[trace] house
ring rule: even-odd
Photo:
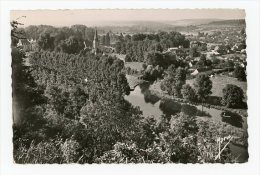
[[[190,61],[189,63],[189,67],[192,67],[193,65]]]
[[[210,78],[214,78],[215,76],[215,74],[213,74],[209,75]]]
[[[194,76],[197,75],[199,72],[197,68],[196,70],[193,70],[195,71],[190,74]]]
[[[243,49],[239,52],[242,54],[246,54],[246,49]]]
[[[152,65],[148,65],[145,71],[146,72],[150,72],[153,68],[153,66]]]
[[[26,51],[30,51],[34,50],[35,46],[36,48],[36,40],[30,39],[32,40],[26,39],[19,39],[18,44],[17,42],[17,47],[21,48],[25,51],[28,52]]]
[[[197,41],[191,41],[190,44],[190,48],[196,48],[200,46],[200,43]]]
[[[245,64],[243,63],[242,63],[239,65],[243,68],[245,68]]]
[[[176,54],[179,49],[178,47],[171,47],[173,48],[169,48],[165,51],[162,53],[169,53],[170,52]]]

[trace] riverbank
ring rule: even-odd
[[[239,153],[243,152],[243,156],[241,162],[247,161],[246,152],[247,154],[248,140],[248,135],[246,127],[243,126],[244,121],[246,122],[248,118],[243,118],[243,122],[240,117],[236,118],[231,118],[231,120],[226,120],[221,117],[222,110],[218,110],[213,108],[203,107],[202,111],[201,106],[188,103],[184,103],[173,98],[167,98],[167,94],[161,95],[154,95],[155,93],[151,91],[151,85],[145,83],[137,86],[136,85],[135,89],[128,95],[124,98],[134,106],[138,107],[142,112],[144,117],[151,117],[160,122],[162,115],[174,115],[181,112],[188,115],[195,116],[199,126],[204,127],[203,123],[207,123],[208,130],[215,134],[213,136],[221,138],[223,137],[232,136],[232,144],[228,147],[231,149],[232,155],[236,157],[240,157]]]
[[[152,84],[151,85],[149,89],[150,89],[151,93],[160,97],[161,98],[168,98],[180,103],[186,103],[184,104],[194,105],[199,106],[197,105],[202,105],[209,108],[212,108],[224,111],[226,111],[237,114],[237,115],[241,115],[241,116],[245,117],[249,116],[247,114],[247,110],[245,109],[238,109],[228,108],[224,106],[215,105],[206,103],[192,102],[186,100],[181,98],[177,98],[169,95],[165,92],[161,90],[160,86],[161,80],[157,81]]]
[[[227,111],[238,115],[242,117],[244,124],[245,122],[245,127],[239,128],[231,125],[224,122],[215,121],[210,119],[204,119],[202,120],[206,120],[216,127],[221,128],[222,132],[222,134],[227,135],[233,135],[234,137],[232,142],[242,147],[247,148],[248,144],[247,137],[248,139],[247,126],[247,110],[239,109],[234,109],[228,108],[224,106],[210,105],[212,104],[194,102],[190,102],[184,99],[174,97],[169,95],[165,92],[163,92],[160,88],[160,81],[158,81],[151,85],[150,84],[149,90],[152,94],[157,96],[161,99],[170,99],[177,103],[184,104],[192,106],[199,106],[203,105],[204,107],[209,109],[211,108],[222,111]]]
[[[128,75],[126,75],[126,78],[128,82],[130,89],[132,90],[138,85],[146,82],[148,81],[143,80],[138,78],[138,76]]]

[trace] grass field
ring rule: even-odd
[[[127,75],[126,76],[126,77],[130,87],[130,89],[133,89],[138,85],[144,82],[144,80],[138,79],[138,77],[137,76]]]
[[[211,78],[213,84],[212,91],[212,96],[216,96],[221,97],[222,95],[222,89],[228,84],[233,84],[239,86],[244,91],[245,99],[247,99],[247,83],[245,82],[239,81],[235,78],[223,75],[216,75],[215,77]],[[191,85],[192,87],[195,80],[196,79],[190,79],[192,80],[187,80],[186,83]]]
[[[211,96],[223,97],[222,96],[222,89],[228,84],[233,84],[239,86],[244,91],[245,101],[247,100],[247,83],[245,82],[239,81],[235,78],[223,75],[217,75],[213,78],[211,78],[213,85],[212,89],[212,93]],[[161,88],[160,90],[160,85],[161,81],[158,81],[151,85],[150,89],[151,89],[160,93],[162,93]],[[196,79],[189,79],[191,80],[186,80],[186,83],[191,85],[193,88],[193,84],[195,80]]]
[[[141,71],[142,69],[142,64],[144,63],[140,62],[125,62],[125,67],[130,67],[132,69],[136,69],[137,71]]]

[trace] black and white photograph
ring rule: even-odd
[[[1,135],[6,139],[1,144],[8,145],[9,164],[22,168],[28,166],[40,165],[57,166],[75,166],[88,167],[109,165],[118,166],[122,165],[134,167],[143,165],[169,167],[174,171],[174,166],[195,166],[216,165],[221,173],[221,167],[242,168],[258,160],[252,149],[259,141],[254,141],[259,130],[256,123],[259,109],[257,108],[259,93],[255,93],[259,87],[259,68],[255,46],[252,35],[252,14],[247,8],[215,8],[211,6],[207,8],[172,8],[114,8],[98,8],[90,7],[74,8],[9,8],[7,23],[4,32],[9,41],[4,44],[10,49],[1,51],[1,60],[4,53],[10,57],[5,67],[1,61],[1,73],[10,69],[9,81],[1,80],[1,84],[7,85],[8,91],[1,85],[1,96],[10,97],[10,101],[1,101],[1,114],[10,124],[2,124]],[[5,151],[1,148],[1,155],[7,155]],[[35,166],[33,172],[38,172]],[[8,127],[8,134],[4,131]],[[9,171],[6,165],[5,172]]]
[[[248,161],[247,140],[247,79],[246,26],[244,10],[215,9],[197,10],[176,10],[49,10],[11,11],[13,114],[13,131],[14,161],[21,164],[32,163],[40,164],[45,163],[125,163],[243,163]]]

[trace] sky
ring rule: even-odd
[[[245,19],[245,11],[237,9],[185,9],[171,9],[135,10],[87,10],[21,10],[11,11],[11,20],[17,19],[22,16],[26,16],[26,18],[20,18],[19,21],[25,24],[23,26],[34,25],[38,25],[45,24],[43,25],[64,26],[70,26],[76,24],[83,24],[89,26],[111,25],[111,21],[115,22],[128,21],[172,21],[186,19]]]

